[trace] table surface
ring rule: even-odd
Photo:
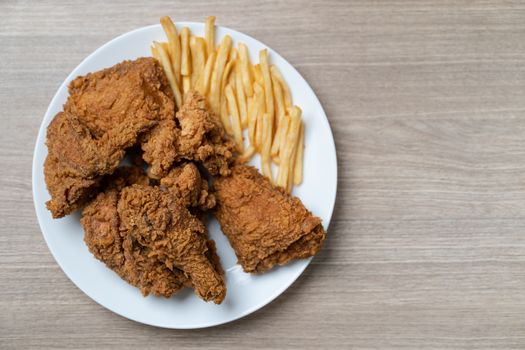
[[[129,1],[36,2],[3,0],[0,4],[0,162],[3,166],[0,188],[0,349],[49,348],[130,349],[134,348],[247,349],[299,348],[480,349],[525,349],[525,168],[525,3],[506,1],[234,1],[151,2]],[[273,303],[244,319],[215,328],[191,331],[157,329],[130,321],[108,311],[87,297],[68,280],[49,252],[38,227],[31,195],[31,161],[36,134],[48,104],[64,77],[86,56],[116,35],[156,22],[165,13],[177,20],[201,21],[209,14],[217,15],[218,23],[242,31],[268,44],[293,64],[313,87],[326,111],[334,133],[339,164],[339,189],[336,208],[324,248],[297,282]]]

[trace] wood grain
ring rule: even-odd
[[[255,2],[233,1],[152,2],[132,1],[5,1],[0,2],[0,162],[3,166],[0,181],[0,349],[48,349],[71,348],[99,349],[170,348],[206,349],[287,348],[316,349],[525,349],[525,22],[525,3],[509,1],[271,1]],[[339,193],[327,244],[303,275],[287,292],[265,308],[239,321],[212,329],[185,331],[156,329],[121,318],[95,303],[76,288],[55,263],[42,238],[33,209],[31,190],[31,159],[37,131],[48,104],[62,80],[87,55],[111,38],[140,26],[156,23],[164,13],[178,20],[202,21],[207,14],[216,14],[219,23],[252,35],[278,51],[305,76],[323,103],[335,135],[339,165]]]

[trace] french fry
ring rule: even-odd
[[[228,110],[227,100],[225,98],[221,100],[220,114],[220,118],[226,132],[231,136],[234,134]]]
[[[294,149],[296,148],[301,120],[301,110],[295,106],[290,109],[290,124],[287,133],[283,149],[282,148],[281,165],[280,163],[277,179],[277,185],[289,190],[291,189],[289,185],[290,181],[289,182],[291,163],[292,157],[294,154]]]
[[[230,36],[226,35],[223,39],[219,47],[218,53],[215,62],[213,72],[211,77],[210,88],[209,101],[211,109],[214,113],[219,114],[221,106],[221,84],[224,71],[228,58],[231,48],[232,41]]]
[[[271,71],[272,76],[280,83],[282,89],[285,107],[288,109],[288,108],[292,108],[292,101],[290,91],[287,84],[283,77],[281,73],[275,65],[272,65],[270,69]]]
[[[246,45],[242,43],[238,43],[238,48],[242,75],[242,81],[244,86],[245,94],[246,96],[251,97],[253,96],[253,78],[251,72],[251,68],[248,49]]]
[[[232,69],[235,63],[236,59],[237,51],[234,49],[231,50],[230,58],[225,66],[221,82],[221,86],[220,90],[221,96],[223,95],[225,88],[225,86],[230,82],[229,80],[231,72],[232,74]]]
[[[203,38],[194,36],[190,37],[190,47],[192,62],[191,67],[192,65],[191,84],[192,88],[199,90],[199,81],[204,73],[206,62],[205,52],[206,50],[206,44]]]
[[[277,130],[275,134],[274,141],[272,147],[272,152],[273,152],[273,148],[276,147],[278,151],[278,152],[274,154],[272,153],[272,156],[277,157],[275,156],[279,155],[279,159],[281,162],[282,152],[282,148],[283,148],[286,141],[286,138],[289,126],[290,118],[286,115],[282,117],[281,121],[278,126]]]
[[[183,98],[184,100],[187,94],[191,89],[191,77],[189,76],[184,76],[182,77],[183,81]]]
[[[261,152],[262,170],[263,174],[269,178],[272,183],[273,181],[273,177],[271,168],[270,155],[270,150],[272,141],[271,132],[271,121],[272,117],[267,113],[265,113],[262,118],[262,146]]]
[[[256,151],[255,147],[252,145],[249,146],[249,147],[245,149],[244,153],[239,157],[239,160],[242,162],[246,162],[250,160],[252,158]]]
[[[280,131],[282,121],[284,117],[285,111],[282,89],[280,85],[276,79],[272,75],[272,85],[274,94],[275,108],[276,117],[275,119],[277,124],[276,133],[275,131],[276,136],[272,145],[271,152],[272,156],[276,156],[279,152],[280,143],[281,139],[277,135]]]
[[[255,138],[255,146],[260,152],[262,148],[262,117],[265,112],[265,104],[264,91],[262,87],[257,83],[255,83],[254,86],[255,101],[257,113],[256,114]]]
[[[181,64],[181,48],[179,36],[176,28],[170,17],[166,16],[160,17],[160,22],[163,28],[168,39],[169,49],[169,55],[170,57],[175,80],[178,86],[181,81],[181,74],[180,70]]]
[[[262,85],[264,84],[264,82],[260,66],[260,64],[257,64],[253,66],[254,81]]]
[[[208,93],[210,88],[210,84],[212,73],[216,58],[216,53],[214,52],[209,56],[208,56],[207,60],[202,77],[201,77],[198,91],[204,96],[207,96]]]
[[[153,45],[150,46],[150,50],[151,52],[153,57],[156,58],[160,63],[160,59],[157,51],[155,46]]]
[[[206,18],[205,27],[205,37],[207,52],[207,56],[209,57],[215,50],[215,16],[210,16]]]
[[[234,137],[236,144],[238,152],[242,153],[244,148],[243,145],[242,129],[241,124],[239,113],[234,93],[231,85],[227,85],[225,89],[225,96],[228,103],[228,108],[231,116],[232,126]]]
[[[268,62],[267,51],[266,49],[260,51],[259,56],[261,73],[262,73],[264,84],[265,97],[266,107],[266,112],[270,117],[270,134],[273,138],[274,129],[275,111],[272,83],[270,72],[270,67]]]
[[[191,65],[190,42],[190,37],[191,33],[188,27],[184,27],[181,31],[180,37],[181,47],[181,76],[190,76],[192,71],[191,70]]]
[[[158,55],[160,59],[160,62],[168,79],[170,85],[174,94],[177,108],[180,108],[182,105],[182,98],[181,93],[177,84],[171,64],[169,58],[168,54],[162,45],[158,42],[154,42],[155,48]]]
[[[305,126],[303,121],[301,121],[301,125],[299,138],[297,146],[297,149],[294,170],[294,175],[293,184],[298,185],[302,183],[303,179],[303,168],[304,146],[304,130]]]
[[[235,86],[236,90],[237,100],[241,122],[242,127],[245,128],[248,126],[248,119],[247,102],[244,90],[242,79],[242,72],[240,59],[237,59],[235,66]]]
[[[256,146],[255,133],[257,117],[257,102],[255,96],[248,98],[248,117],[249,121],[248,126],[248,132],[250,143],[251,145]]]

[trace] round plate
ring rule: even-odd
[[[189,289],[184,290],[168,299],[150,296],[144,298],[138,289],[130,285],[92,256],[83,241],[83,231],[79,222],[79,212],[58,220],[53,220],[44,203],[50,199],[44,180],[43,165],[47,152],[45,144],[46,128],[52,119],[61,109],[68,96],[67,86],[71,80],[78,76],[109,67],[124,60],[150,55],[151,41],[167,41],[160,24],[135,30],[114,39],[98,49],[77,66],[61,85],[50,104],[40,128],[34,152],[32,175],[33,195],[37,216],[43,235],[52,254],[64,272],[81,290],[98,303],[118,314],[138,322],[161,327],[182,329],[207,327],[222,324],[250,314],[273,300],[291,285],[305,269],[311,259],[299,260],[261,275],[251,275],[243,272],[238,264],[234,253],[216,221],[212,218],[208,224],[210,236],[215,240],[222,265],[226,273],[227,296],[221,305],[203,302]],[[269,49],[270,61],[280,69],[290,87],[294,103],[302,108],[305,127],[304,182],[294,189],[294,195],[298,196],[309,210],[322,219],[324,227],[328,228],[335,202],[337,182],[337,165],[334,141],[329,124],[320,102],[308,84],[290,64],[273,50]],[[217,39],[229,34],[235,43],[242,42],[246,44],[254,61],[258,61],[258,51],[267,47],[249,36],[227,28],[216,26]],[[188,26],[195,35],[205,36],[203,23],[180,22],[177,27]],[[253,159],[252,163],[259,167],[259,159]]]

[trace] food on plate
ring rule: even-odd
[[[229,173],[229,167],[234,161],[234,144],[225,133],[220,123],[213,114],[208,111],[204,98],[198,92],[191,91],[187,94],[185,102],[177,113],[174,120],[164,120],[149,133],[145,134],[142,144],[142,148],[144,152],[143,157],[146,162],[151,165],[149,172],[150,176],[157,179],[165,176],[173,163],[183,160],[196,161],[203,165],[211,175],[225,175]]]
[[[150,129],[160,120],[172,118],[175,113],[173,99],[162,69],[154,58],[142,58],[134,61],[125,61],[110,68],[75,79],[69,85],[70,94],[62,112],[58,113],[48,127],[46,143],[49,151],[45,177],[51,196],[47,206],[56,219],[79,209],[90,194],[83,189],[94,189],[102,175],[113,173],[125,155],[125,150],[135,144],[140,134]]]
[[[118,169],[116,173],[108,179],[105,189],[82,211],[81,223],[84,229],[84,241],[93,255],[105,264],[127,282],[139,288],[144,295],[152,294],[158,296],[169,297],[184,287],[190,287],[191,283],[181,270],[174,268],[170,269],[161,260],[154,256],[130,235],[124,234],[120,229],[120,219],[117,207],[122,189],[129,185],[136,184],[149,185],[149,180],[142,170],[136,167],[124,167]]]
[[[152,294],[159,296],[169,297],[184,287],[193,287],[202,299],[221,303],[226,293],[222,271],[213,241],[208,240],[205,227],[199,220],[188,211],[187,205],[198,204],[198,202],[187,202],[188,197],[178,197],[175,193],[197,192],[206,204],[208,195],[200,187],[196,190],[190,186],[199,180],[193,172],[192,165],[187,165],[172,174],[169,187],[158,187],[150,186],[150,179],[138,167],[121,167],[107,181],[106,188],[83,210],[81,223],[85,231],[84,240],[92,253],[129,283],[140,288],[144,295]],[[179,192],[170,189],[179,187]]]
[[[198,218],[190,213],[172,194],[157,187],[138,185],[133,185],[122,189],[117,207],[120,220],[120,230],[133,239],[139,242],[147,250],[149,256],[154,256],[165,264],[169,269],[176,267],[183,271],[189,278],[196,294],[206,301],[213,301],[218,304],[225,298],[226,288],[222,269],[218,263],[218,258],[208,256],[213,251],[208,244],[206,227]]]
[[[306,258],[315,255],[320,249],[325,237],[325,232],[318,217],[313,216],[304,206],[299,199],[288,194],[283,188],[272,185],[268,179],[260,174],[255,168],[245,165],[239,165],[233,168],[231,176],[218,178],[214,183],[217,204],[214,211],[223,231],[228,238],[237,256],[239,262],[246,272],[264,272],[277,265],[283,265],[294,259]]]
[[[260,154],[263,174],[273,183],[283,187],[290,193],[294,185],[299,185],[302,181],[304,129],[301,113],[297,114],[299,125],[290,130],[292,114],[296,114],[300,107],[293,106],[290,90],[283,76],[275,65],[271,65],[267,49],[259,51],[259,64],[252,65],[247,47],[243,42],[235,46],[230,36],[226,35],[221,39],[219,46],[215,45],[215,16],[208,17],[205,23],[204,38],[193,35],[187,26],[179,31],[169,17],[165,16],[160,19],[168,41],[167,43],[154,42],[151,48],[152,53],[161,63],[170,82],[177,107],[181,106],[182,100],[190,90],[196,90],[206,98],[212,112],[219,117],[224,129],[233,139],[240,154],[239,160],[245,162],[251,159],[256,152]],[[248,142],[244,141],[243,130],[247,130]],[[277,173],[273,171],[274,166],[278,168]]]
[[[52,199],[45,204],[55,219],[82,209],[80,221],[85,233],[84,240],[92,254],[129,283],[139,288],[143,294],[169,297],[184,287],[191,287],[202,300],[222,303],[226,293],[224,273],[213,241],[209,239],[204,222],[208,211],[214,211],[245,272],[263,272],[296,259],[311,257],[320,250],[325,237],[321,221],[306,209],[299,199],[288,194],[303,180],[304,126],[301,109],[293,104],[288,86],[276,66],[271,65],[267,50],[260,50],[258,65],[251,64],[247,46],[241,43],[236,46],[227,34],[215,47],[215,18],[210,16],[206,22],[204,38],[194,36],[188,28],[181,28],[180,32],[167,16],[160,20],[168,39],[166,43],[154,42],[152,48],[153,58],[140,58],[76,78],[69,85],[69,96],[62,111],[48,125],[46,143],[49,151],[44,166],[45,181]],[[243,164],[258,152],[261,156],[262,175],[254,168]],[[127,158],[134,166],[123,166]],[[245,144],[243,131],[250,142]],[[274,165],[279,165],[274,175]]]

